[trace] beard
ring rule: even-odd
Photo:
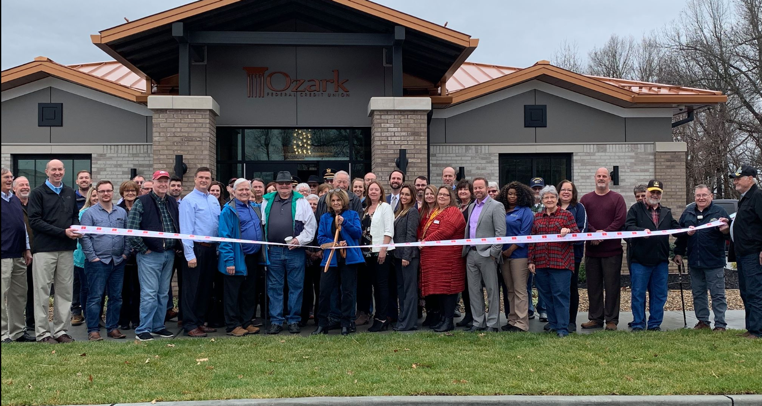
[[[656,199],[654,199],[649,197],[645,199],[648,204],[652,206],[654,206],[660,204],[660,198]]]

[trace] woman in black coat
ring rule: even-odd
[[[394,329],[398,331],[405,331],[416,330],[418,295],[418,281],[419,251],[417,247],[396,247],[394,251],[397,282],[397,290],[399,301],[399,313],[398,322]],[[395,244],[417,241],[417,230],[420,220],[419,212],[415,207],[415,192],[413,187],[406,184],[400,188],[400,203],[395,214],[393,240]]]

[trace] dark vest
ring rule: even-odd
[[[142,219],[140,225],[141,230],[164,232],[160,209],[153,196],[150,194],[138,197],[143,207]],[[173,198],[167,195],[165,199],[169,213],[177,233],[179,233],[179,214],[177,201]],[[143,238],[143,241],[150,251],[157,252],[164,252],[164,239],[156,238]],[[176,246],[179,240],[173,240]]]
[[[15,258],[21,258],[26,248],[26,235],[24,217],[24,212],[21,203],[17,197],[13,196],[7,203],[4,199],[0,199],[2,222],[1,230],[2,236],[2,251],[1,255],[2,259]]]

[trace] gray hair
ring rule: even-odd
[[[238,190],[237,189],[240,184],[247,183],[247,188],[251,188],[250,182],[247,179],[243,178],[239,178],[234,182],[233,187],[234,190]]]
[[[310,189],[311,191],[309,184],[305,183],[298,183],[295,189],[298,191],[303,188]]]
[[[634,187],[633,192],[635,194],[641,193],[645,193],[647,190],[646,185],[642,184],[641,184]]]
[[[309,201],[314,200],[318,200],[319,202],[320,197],[314,194],[310,194],[305,198]]]
[[[349,181],[350,177],[350,176],[348,172],[343,170],[340,170],[334,174],[334,178],[339,175],[345,175],[348,179]]]
[[[498,183],[493,181],[492,181],[488,183],[488,188],[498,188]]]
[[[4,167],[2,167],[0,171],[0,175],[3,175],[7,173],[11,172],[8,168]]]
[[[710,193],[712,192],[711,188],[710,188],[705,184],[699,184],[694,187],[694,191],[698,189],[706,189],[710,191]]]
[[[552,185],[547,185],[541,189],[539,193],[540,199],[543,199],[545,194],[552,194],[556,196],[558,199],[558,193],[556,188]]]
[[[28,178],[24,176],[20,176],[15,178],[14,178],[12,186],[13,190],[14,189],[17,187],[18,181],[19,183],[22,179],[27,181],[28,183]],[[5,169],[4,167],[3,169]]]

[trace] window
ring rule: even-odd
[[[567,179],[572,180],[571,165],[572,154],[499,154],[499,160],[500,182],[501,186],[515,180],[527,185],[533,177],[542,177],[547,185],[555,185],[562,180]]]
[[[31,188],[44,184],[47,177],[45,173],[45,168],[48,162],[53,159],[59,159],[64,163],[65,174],[62,182],[69,187],[76,188],[76,173],[82,170],[91,171],[91,155],[36,155],[14,154],[13,159],[14,177],[24,176],[28,178]]]

